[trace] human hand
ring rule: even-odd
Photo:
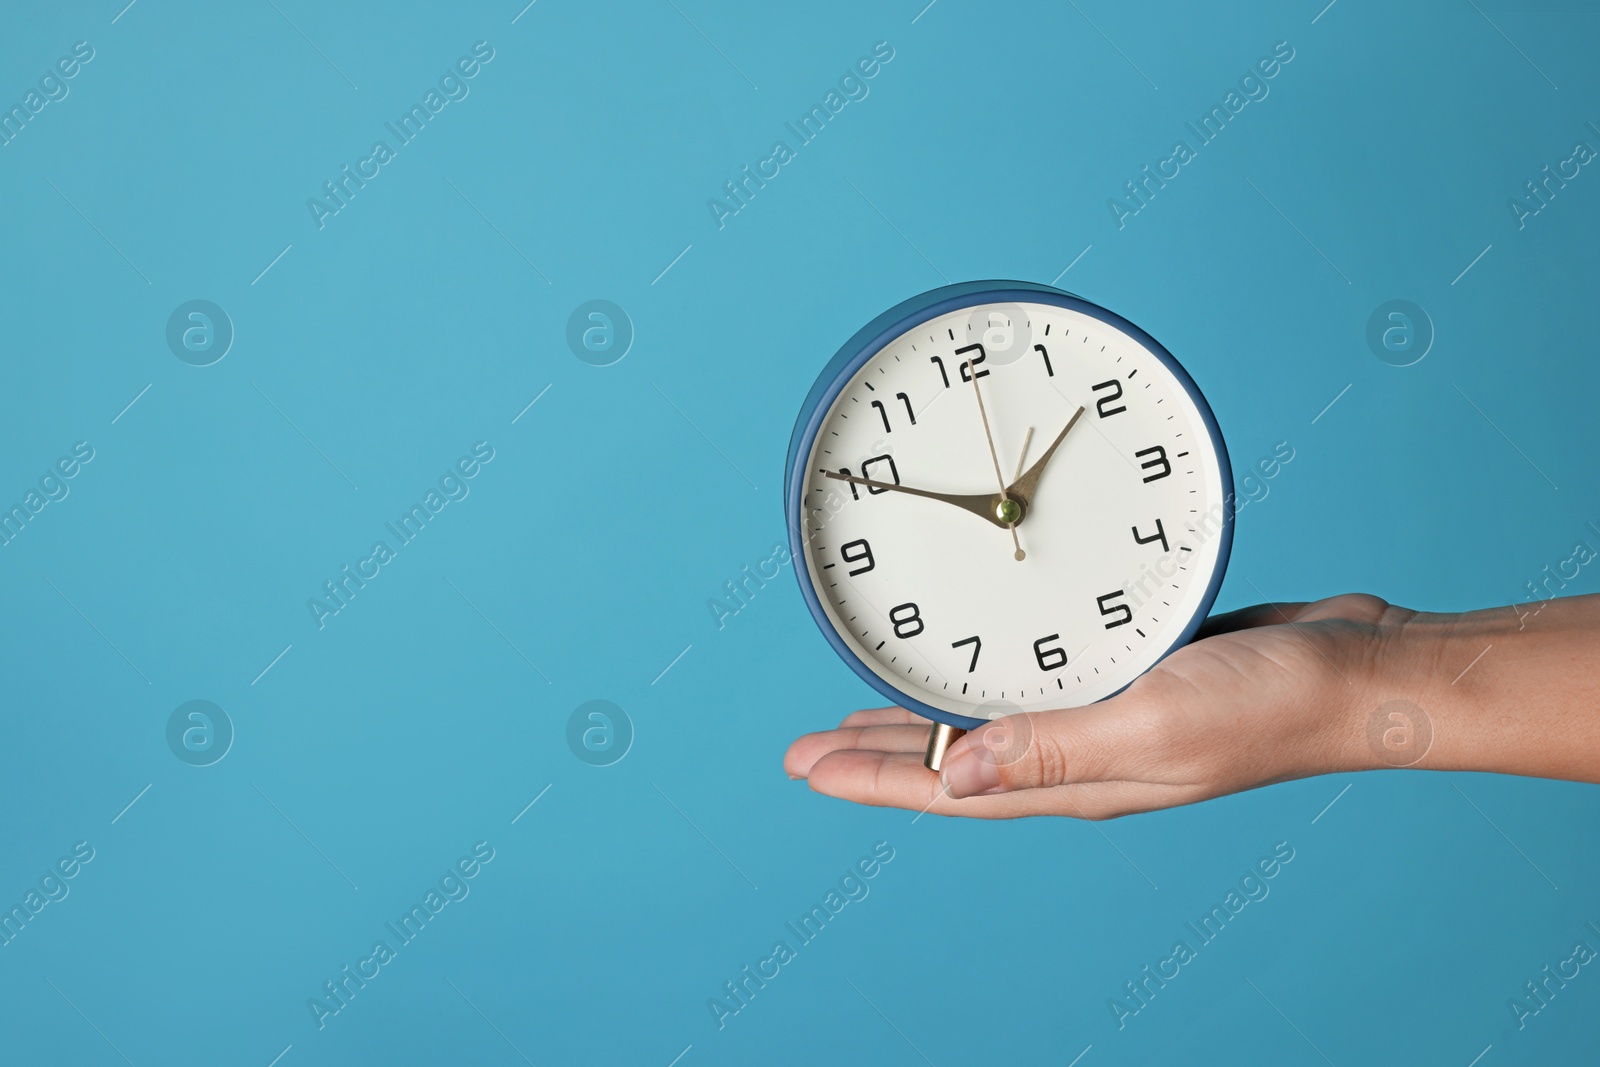
[[[1421,768],[1490,770],[1593,781],[1600,775],[1600,718],[1593,714],[1600,597],[1568,598],[1533,632],[1513,608],[1459,615],[1420,615],[1371,596],[1352,594],[1310,603],[1263,605],[1213,617],[1193,643],[1178,650],[1113,698],[1084,708],[1007,715],[960,738],[947,754],[942,777],[922,765],[928,723],[898,707],[855,712],[834,730],[806,735],[788,749],[785,768],[821,793],[866,804],[982,818],[1058,815],[1100,819],[1188,803],[1315,774],[1394,766],[1370,741],[1369,718],[1389,700],[1404,699],[1429,710],[1431,746],[1415,757]],[[1478,665],[1487,644],[1498,654]]]

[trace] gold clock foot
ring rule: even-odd
[[[935,723],[931,729],[925,756],[925,764],[931,771],[940,772],[946,754],[951,745],[967,731],[941,723]]]

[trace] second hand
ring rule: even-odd
[[[1015,516],[1019,510],[1011,500],[1000,468],[978,381],[978,375],[970,360],[966,362],[966,368],[972,380],[989,449],[1001,496],[1000,517],[1006,521],[1013,539],[1015,560],[1020,561],[1024,560],[1026,555],[1020,546],[1015,526]]]

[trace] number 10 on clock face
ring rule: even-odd
[[[1059,291],[1025,283],[971,283],[935,291],[893,309],[857,334],[826,368],[803,409],[790,451],[786,506],[801,588],[823,634],[850,667],[891,700],[933,719],[966,729],[1005,712],[1085,705],[1117,692],[1191,636],[1215,598],[1232,539],[1231,475],[1222,438],[1204,398],[1177,360],[1143,331],[1108,311]]]

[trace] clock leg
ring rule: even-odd
[[[941,723],[934,723],[931,729],[925,756],[925,765],[934,772],[941,770],[945,755],[952,744],[963,735],[966,731]]]

